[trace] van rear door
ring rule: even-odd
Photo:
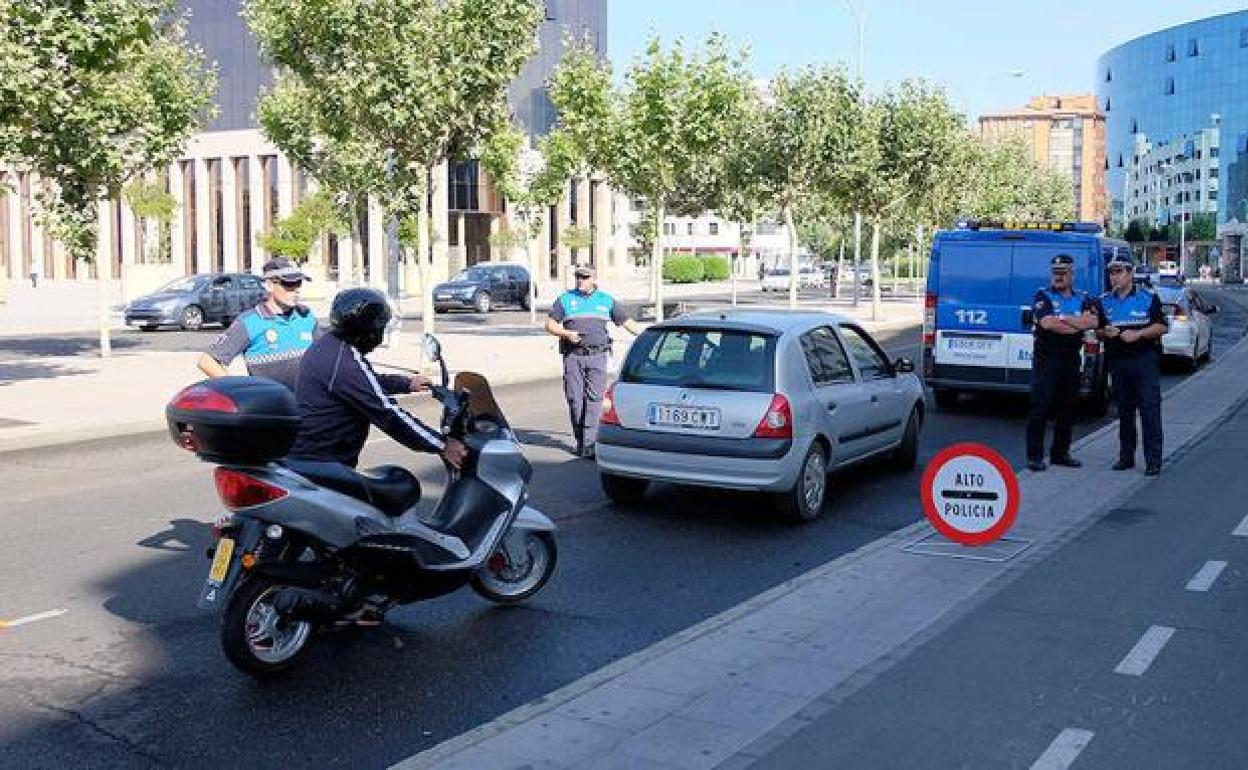
[[[1008,354],[1006,359],[1009,381],[1014,384],[1029,385],[1031,381],[1032,357],[1034,345],[1034,330],[1024,321],[1029,318],[1036,292],[1050,284],[1051,259],[1059,254],[1066,254],[1074,258],[1075,274],[1075,290],[1092,292],[1094,279],[1086,245],[1081,243],[1018,242],[1013,248],[1010,287],[1010,303],[1017,308],[1014,325],[1007,329]]]
[[[990,240],[963,241],[949,240],[940,245],[936,319],[936,337],[933,353],[936,366],[965,367],[956,374],[946,373],[968,383],[1004,384],[1009,350],[1004,333],[1017,327],[1018,309],[1010,305],[1011,259],[1012,243],[995,238]]]

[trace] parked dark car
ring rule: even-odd
[[[499,263],[487,263],[474,266],[460,272],[444,283],[436,285],[433,290],[435,311],[442,314],[452,309],[470,309],[482,313],[488,313],[494,306],[506,304],[516,305],[527,310],[530,306],[530,278],[527,269],[518,265]]]
[[[262,280],[258,276],[242,273],[223,274],[199,274],[178,279],[149,294],[136,298],[125,307],[125,322],[127,326],[136,326],[145,331],[150,331],[162,326],[177,326],[185,330],[198,330],[206,324],[218,323],[226,327],[240,314],[263,300],[266,293]]]

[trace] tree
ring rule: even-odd
[[[952,109],[941,89],[917,80],[906,80],[895,90],[890,90],[871,100],[863,116],[867,137],[857,162],[846,164],[837,176],[843,196],[872,223],[872,318],[879,318],[881,289],[879,262],[881,230],[886,219],[897,214],[910,202],[922,202],[941,181],[946,169],[957,160],[959,140],[964,130],[962,116]]]
[[[976,137],[969,137],[963,150],[968,166],[958,198],[963,208],[954,215],[993,220],[1066,220],[1074,217],[1074,200],[1072,183],[1068,177],[1046,166],[1039,166],[1033,161],[1030,150],[1020,137],[1012,137],[994,142],[986,142]]]
[[[166,190],[163,182],[140,179],[130,183],[123,188],[123,197],[141,223],[139,251],[160,262],[169,262],[172,258],[169,239],[169,225],[178,207],[176,198]],[[154,223],[157,231],[153,239],[152,227]]]
[[[763,106],[751,147],[747,150],[755,159],[752,165],[771,208],[779,212],[788,230],[790,259],[790,306],[796,307],[798,278],[797,259],[798,214],[818,198],[830,195],[836,187],[837,176],[860,160],[870,141],[859,87],[842,68],[806,68],[795,75],[782,72],[773,83],[774,101]]]
[[[73,259],[93,262],[97,251],[99,202],[119,196],[125,184],[174,161],[191,135],[210,118],[215,76],[204,68],[202,53],[187,46],[183,22],[175,16],[173,0],[79,0],[71,4],[52,0],[0,1],[0,159],[22,171],[35,172],[51,185],[38,195],[45,222]],[[105,269],[99,269],[101,356],[111,354],[107,310],[108,282]]]
[[[301,264],[308,259],[318,239],[327,231],[339,234],[349,232],[328,194],[322,190],[302,199],[288,216],[276,222],[272,230],[259,237],[259,246],[275,257],[285,257]]]
[[[401,223],[416,221],[426,210],[433,172],[444,160],[465,158],[508,118],[507,90],[525,62],[537,51],[537,29],[544,16],[542,4],[534,0],[306,0],[251,0],[244,11],[265,55],[305,90],[322,133],[368,165],[367,190],[377,196],[383,208]],[[433,331],[432,247],[427,254],[416,254],[422,282],[422,315],[425,332]]]
[[[670,207],[678,203],[685,213],[708,210],[714,202],[685,188],[679,197],[682,181],[718,171],[728,139],[752,91],[742,56],[730,52],[723,36],[712,35],[701,50],[688,54],[680,41],[666,52],[657,37],[650,40],[644,56],[630,68],[620,89],[613,86],[610,65],[599,63],[594,52],[586,46],[573,43],[552,80],[551,96],[559,116],[558,129],[585,165],[607,177],[617,187],[633,196],[643,196],[660,226]],[[656,319],[662,320],[663,235],[660,227],[655,231],[651,263],[652,289]],[[710,179],[702,190],[715,189],[715,181]]]

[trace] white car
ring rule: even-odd
[[[914,468],[925,410],[923,388],[909,359],[890,360],[873,338],[852,320],[822,312],[736,310],[692,313],[648,328],[632,345],[617,380],[606,392],[595,455],[604,492],[612,501],[624,505],[639,503],[652,481],[753,492],[769,493],[783,514],[799,522],[814,519],[823,511],[828,473],[883,455],[905,471]]]
[[[1158,272],[1159,278],[1175,278],[1179,277],[1179,267],[1177,263],[1173,261],[1161,261],[1158,266]]]
[[[1186,287],[1171,285],[1162,285],[1156,289],[1170,324],[1169,331],[1161,338],[1163,354],[1168,357],[1182,359],[1192,370],[1212,356],[1212,315],[1218,311],[1218,306],[1205,303],[1197,293]]]
[[[820,288],[825,286],[825,275],[822,269],[813,265],[804,265],[799,268],[799,288]]]
[[[766,272],[762,281],[762,292],[772,291],[785,292],[789,291],[790,276],[790,271],[786,268],[774,268]]]

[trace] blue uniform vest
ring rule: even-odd
[[[1146,289],[1137,287],[1125,297],[1119,297],[1114,291],[1108,292],[1101,297],[1101,303],[1105,316],[1111,325],[1121,328],[1143,328],[1150,325],[1150,309],[1153,301],[1154,293]]]

